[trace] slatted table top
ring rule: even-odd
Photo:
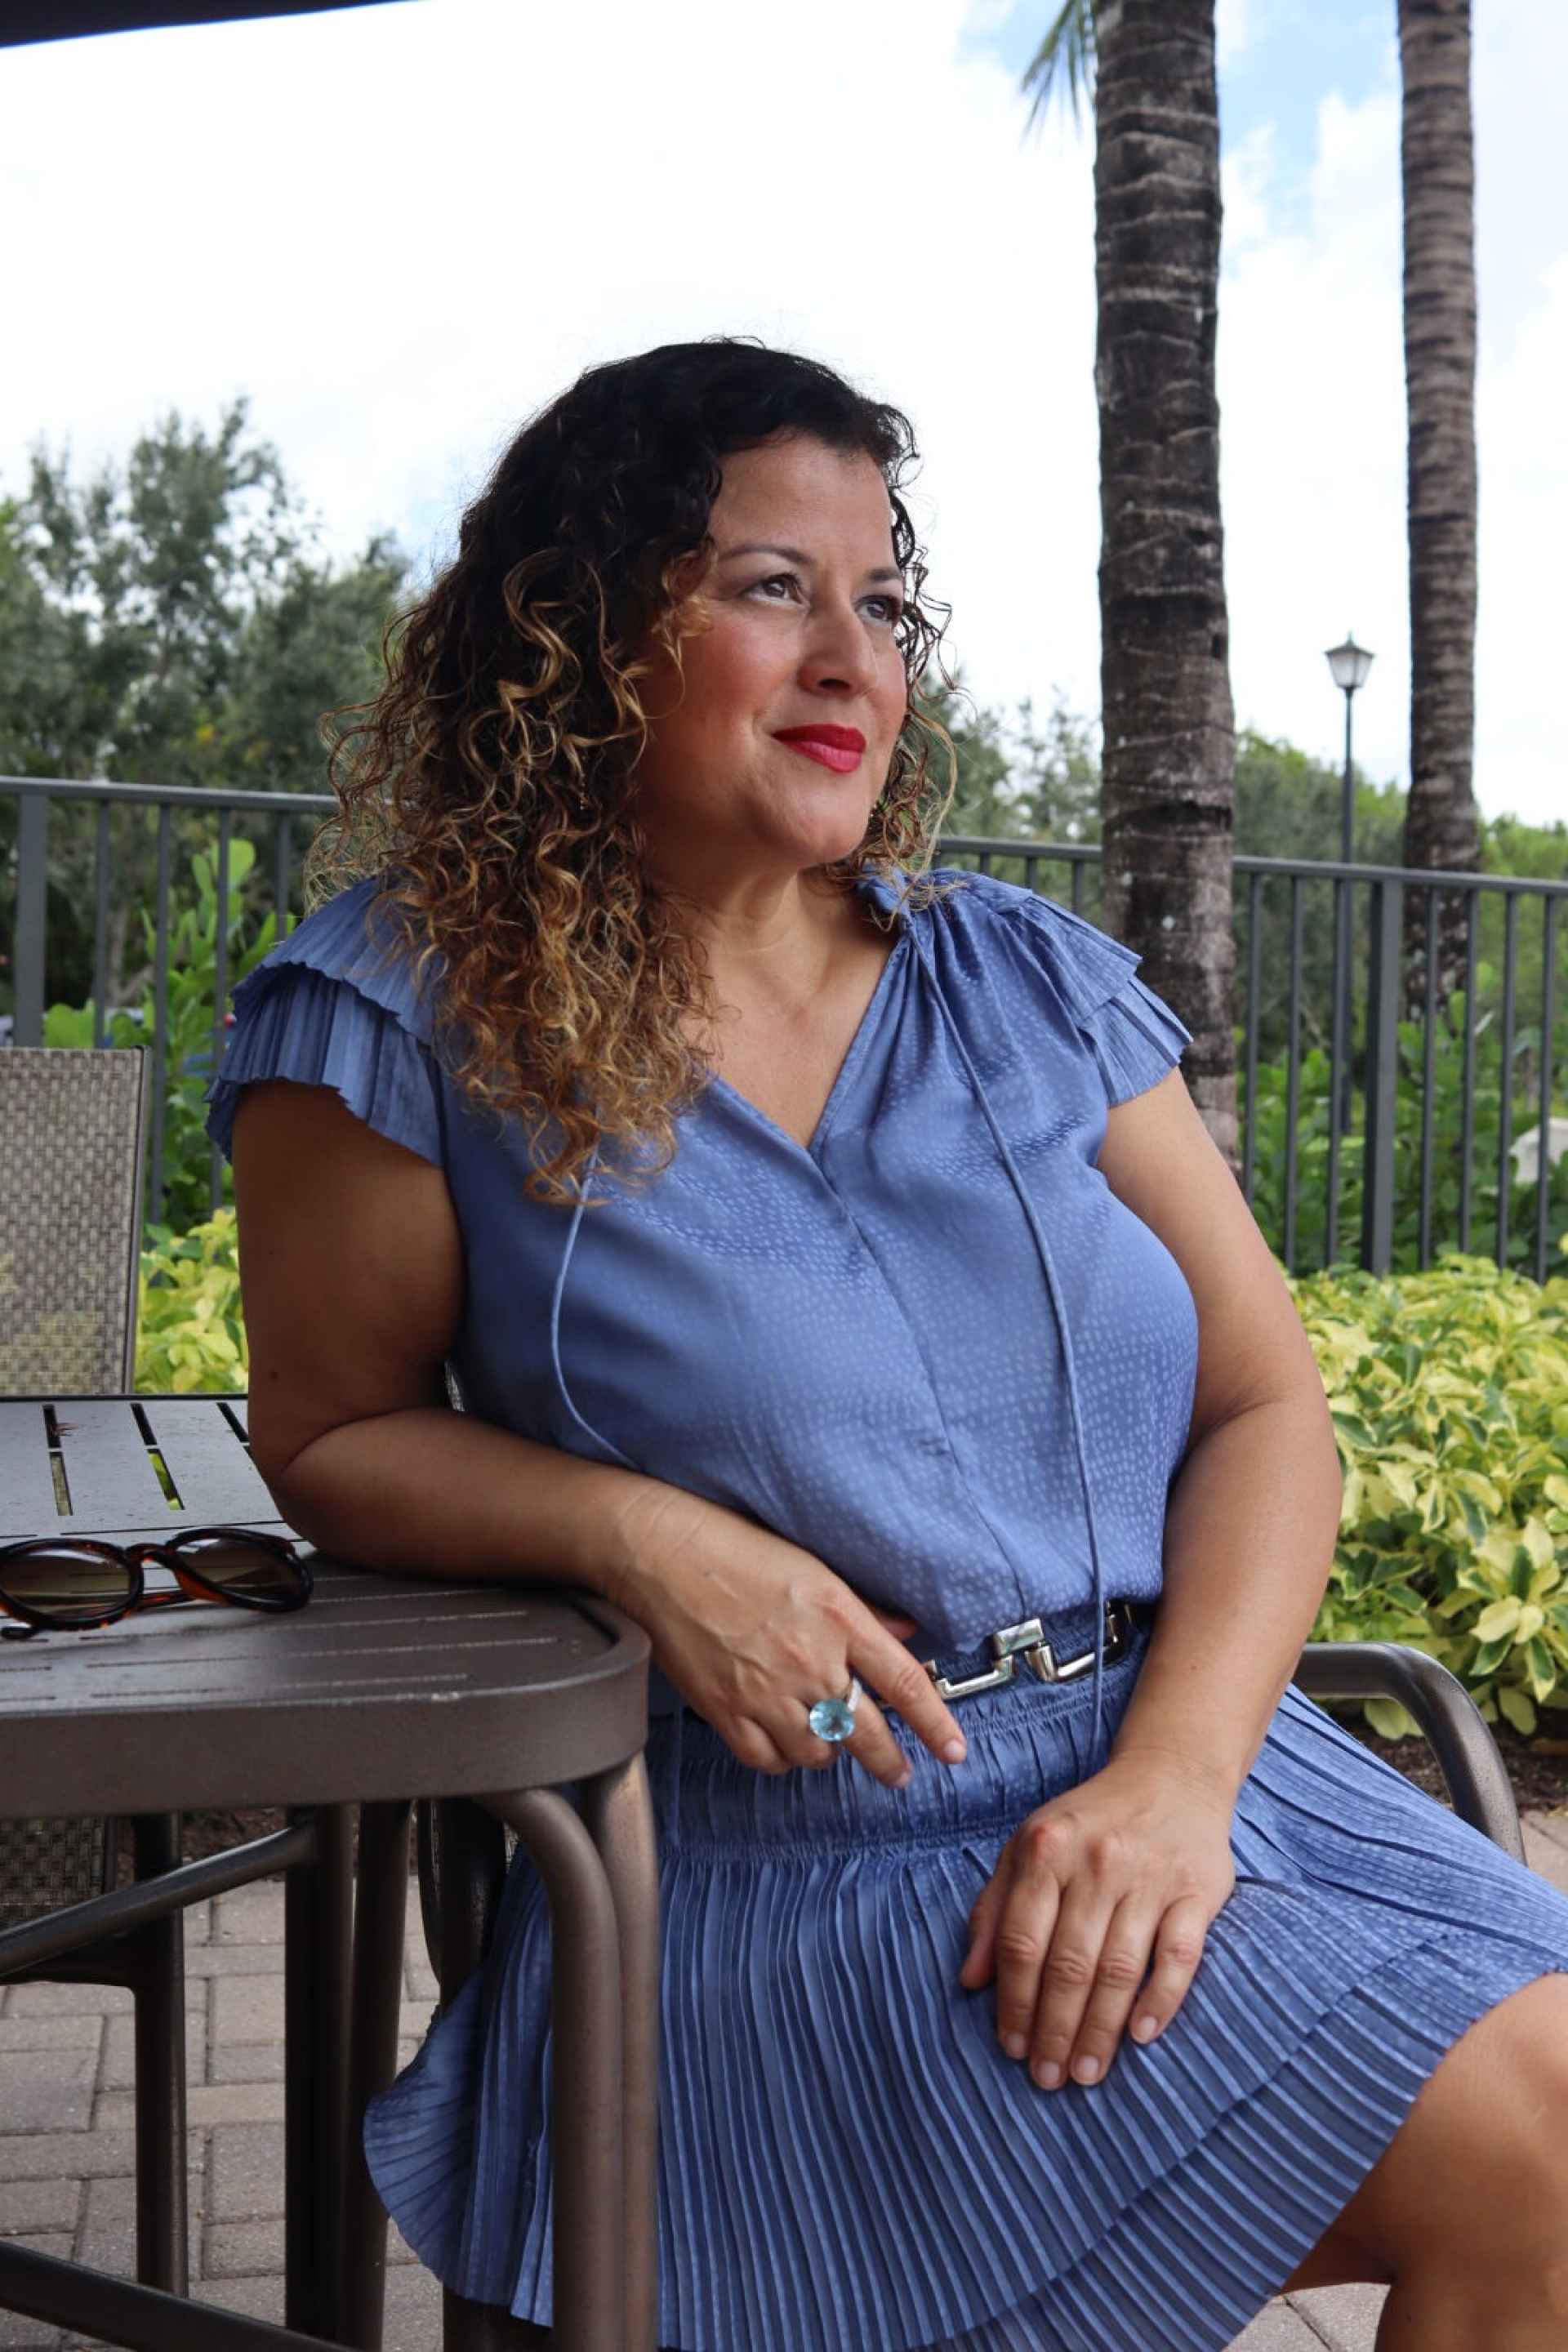
[[[148,1811],[478,1793],[572,1780],[635,1755],[646,1738],[647,1635],[605,1602],[564,1586],[424,1580],[379,1575],[309,1550],[316,1587],[307,1608],[280,1617],[217,1605],[143,1612],[106,1628],[0,1643],[0,1815]],[[243,1397],[64,1397],[0,1402],[0,1544],[49,1532],[140,1541],[204,1524],[246,1525],[289,1533],[248,1454]]]

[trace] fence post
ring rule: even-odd
[[[1363,1269],[1381,1277],[1389,1272],[1392,1255],[1403,883],[1382,877],[1370,884],[1370,955],[1367,1002],[1363,1224],[1361,1259]]]
[[[47,874],[47,870],[49,805],[47,795],[25,793],[18,798],[17,874],[14,941],[15,955],[13,1041],[18,1047],[39,1047],[43,1043]]]

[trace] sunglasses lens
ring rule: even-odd
[[[0,1594],[55,1624],[89,1624],[130,1599],[135,1589],[134,1573],[128,1563],[63,1539],[37,1545],[0,1561]]]
[[[297,1561],[242,1536],[218,1534],[177,1542],[170,1547],[183,1565],[211,1588],[241,1601],[268,1606],[301,1597],[307,1587],[302,1570]]]

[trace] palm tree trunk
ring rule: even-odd
[[[1103,916],[1107,928],[1143,952],[1143,976],[1194,1032],[1185,1076],[1211,1135],[1234,1168],[1237,1158],[1233,1025],[1232,843],[1235,746],[1218,477],[1218,415],[1215,368],[1221,216],[1214,0],[1100,0],[1096,9],[1097,384],[1100,424]]]
[[[1404,318],[1408,414],[1408,526],[1411,651],[1410,781],[1404,858],[1407,866],[1475,870],[1480,863],[1479,818],[1473,794],[1474,659],[1477,595],[1477,465],[1474,415],[1477,305],[1474,252],[1474,178],[1470,74],[1470,0],[1397,0],[1403,93]],[[1436,979],[1439,1007],[1464,978],[1465,906],[1458,894],[1444,894],[1439,905]],[[1406,1009],[1417,1016],[1425,994],[1425,895],[1413,890],[1406,908],[1405,961]]]

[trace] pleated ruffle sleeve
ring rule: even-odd
[[[1096,1061],[1110,1106],[1118,1105],[1154,1086],[1177,1064],[1192,1034],[1163,999],[1135,975],[1140,955],[1070,910],[1031,892],[1011,892],[1017,926],[1065,1003],[1071,1020]]]
[[[429,1019],[405,961],[394,950],[387,929],[372,929],[378,882],[373,877],[345,891],[305,919],[233,992],[236,1023],[220,1071],[207,1091],[207,1133],[231,1157],[233,1123],[243,1087],[258,1080],[280,1078],[331,1087],[353,1113],[381,1134],[438,1166],[444,1163],[440,1078],[429,1044]]]

